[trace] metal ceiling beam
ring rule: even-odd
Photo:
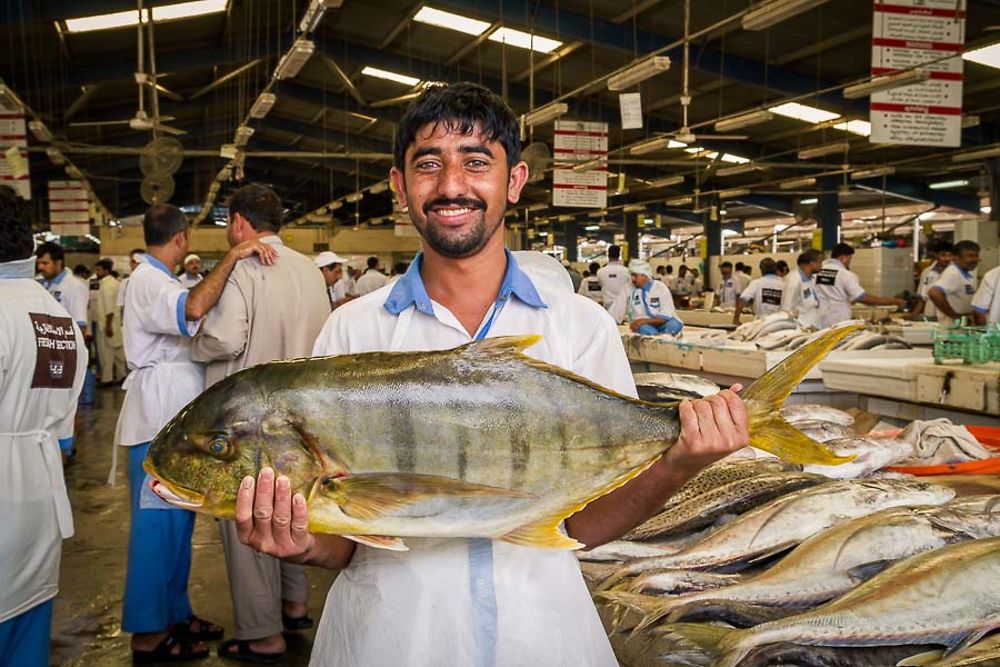
[[[83,85],[81,88],[81,93],[79,97],[73,101],[63,114],[63,119],[68,120],[80,110],[98,91],[100,87],[99,85]]]
[[[882,177],[853,182],[854,186],[867,191],[890,194],[899,198],[916,202],[933,204],[978,213],[980,209],[979,197],[972,195],[967,195],[939,190],[932,190],[923,184],[919,184],[892,177],[883,178]]]
[[[190,95],[189,99],[193,100],[198,98],[253,69],[265,61],[263,58],[258,58],[246,64],[241,66],[230,72],[217,78],[213,81]]]

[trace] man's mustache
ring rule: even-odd
[[[478,199],[461,197],[452,199],[446,198],[438,198],[425,203],[423,207],[423,211],[426,216],[435,207],[445,207],[452,206],[458,208],[467,208],[485,210],[487,206],[485,202]]]

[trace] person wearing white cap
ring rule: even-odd
[[[117,305],[118,298],[121,287],[119,281],[113,274],[113,260],[103,256],[95,265],[95,274],[99,280],[96,304],[96,327],[95,334],[100,362],[100,386],[108,387],[121,382],[128,372],[125,359],[121,327],[121,312]]]
[[[200,257],[196,254],[191,253],[184,258],[183,264],[184,272],[180,277],[180,282],[185,289],[191,289],[200,282],[203,278],[201,271],[202,266]]]
[[[668,288],[660,281],[654,280],[652,268],[646,260],[634,259],[629,264],[628,269],[631,276],[632,288],[621,293],[612,304],[609,311],[617,322],[627,321],[632,331],[644,335],[670,334],[675,335],[681,331],[683,324],[676,316],[672,297]]]
[[[315,264],[320,270],[326,283],[331,308],[335,309],[353,298],[347,294],[345,281],[343,277],[343,267],[348,260],[330,251],[323,251],[313,259]]]

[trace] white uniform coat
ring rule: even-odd
[[[89,286],[74,275],[67,269],[65,269],[51,280],[43,280],[42,284],[53,297],[66,309],[77,324],[88,327]]]
[[[842,262],[832,258],[824,261],[820,271],[815,275],[816,289],[822,308],[820,312],[819,323],[821,328],[833,326],[852,318],[851,304],[864,296],[865,292],[861,286],[857,275],[846,268]]]
[[[929,290],[941,275],[936,263],[934,263],[924,269],[921,273],[918,282],[917,296],[924,301],[923,316],[928,318],[937,317],[938,313],[937,307],[929,297]]]
[[[577,293],[588,298],[599,304],[603,305],[603,294],[600,279],[596,276],[589,276],[582,279]]]
[[[736,278],[735,274],[731,274],[729,278],[720,277],[720,282],[715,291],[719,294],[718,305],[723,306],[735,306],[736,300],[740,294],[740,281]]]
[[[969,315],[972,311],[972,301],[978,286],[978,281],[975,274],[964,270],[953,262],[941,274],[931,287],[930,290],[938,290],[944,293],[951,308],[958,316]],[[941,322],[952,325],[952,319],[939,312],[938,317]]]
[[[782,301],[786,288],[784,280],[773,273],[751,281],[746,289],[741,292],[740,299],[746,304],[753,302],[754,314],[758,319],[782,310]]]
[[[658,318],[667,320],[675,316],[675,309],[670,290],[660,281],[650,279],[650,285],[648,292],[633,286],[630,290],[622,293],[608,311],[616,322],[631,322],[637,319],[650,318]]]
[[[1000,267],[996,267],[987,272],[980,283],[972,302],[973,310],[981,314],[986,314],[987,322],[993,324],[1000,323]]]
[[[0,624],[54,597],[57,593],[62,539],[73,536],[73,522],[64,480],[58,440],[72,437],[75,411],[84,380],[88,357],[82,334],[65,308],[56,302],[33,278],[35,258],[0,263],[0,491]],[[86,309],[86,290],[82,303]]]
[[[572,552],[536,549],[487,540],[407,538],[408,552],[394,552],[358,545],[350,565],[340,573],[330,590],[315,639],[311,663],[312,667],[345,666],[469,667],[476,665],[535,665],[547,667],[611,667],[617,663]],[[593,302],[573,293],[566,273],[557,261],[535,253],[518,253],[522,269],[511,263],[497,304],[486,315],[483,325],[493,320],[488,336],[541,334],[543,339],[526,353],[575,372],[629,396],[637,395],[618,331],[608,314]],[[402,351],[451,348],[474,340],[449,310],[430,300],[419,277],[420,255],[398,282],[351,302],[332,313],[316,342],[314,355],[358,353],[381,350]]]
[[[160,429],[204,388],[204,369],[190,359],[190,337],[197,332],[200,322],[188,322],[184,313],[188,292],[166,266],[148,254],[147,261],[139,266],[130,277],[125,298],[123,322],[123,338],[125,354],[131,372],[123,386],[127,390],[119,417],[117,443],[131,447],[150,441]]]
[[[797,317],[804,326],[819,327],[820,314],[819,312],[820,304],[813,275],[808,277],[801,269],[797,268],[790,272],[785,280],[782,298],[781,309]]]
[[[357,281],[355,287],[358,297],[374,291],[384,286],[388,282],[389,278],[376,269],[368,269]]]
[[[620,294],[626,291],[630,287],[631,283],[630,275],[628,269],[619,261],[612,261],[598,270],[597,275],[601,285],[603,303],[605,308],[609,308]]]

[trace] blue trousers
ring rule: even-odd
[[[0,667],[48,667],[53,603],[51,599],[0,624]]]
[[[186,510],[140,509],[141,492],[146,473],[141,467],[150,443],[129,447],[129,476],[131,519],[122,621],[122,630],[131,633],[144,633],[164,631],[174,624],[187,621],[192,614],[187,588],[191,563],[191,541],[195,519],[194,513]]]
[[[645,324],[639,327],[637,332],[641,335],[651,336],[664,333],[674,335],[680,332],[683,327],[683,323],[678,318],[668,318],[666,322],[658,327],[650,324]]]

